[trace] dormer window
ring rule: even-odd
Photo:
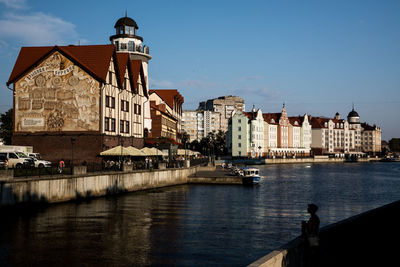
[[[298,123],[299,122],[295,121],[294,125],[298,125]]]
[[[270,123],[275,123],[274,119],[271,119]]]
[[[328,123],[326,121],[324,124],[324,127],[328,127]]]

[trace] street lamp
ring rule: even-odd
[[[70,142],[71,140],[71,154],[72,152],[71,160],[71,164],[72,170],[73,172],[74,162],[74,144],[76,140],[76,138],[75,137],[71,137]]]
[[[120,163],[120,167],[122,171],[123,168],[123,138],[120,134],[119,136],[121,148]]]
[[[259,146],[258,145],[259,153],[259,160],[261,157],[261,148],[263,147]]]

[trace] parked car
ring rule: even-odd
[[[6,166],[6,162],[4,162],[8,159],[4,156],[6,155],[0,155],[0,168],[5,168]]]
[[[42,160],[38,159],[34,157],[31,158],[34,160],[34,166],[37,168],[42,168],[47,167],[45,168],[51,167],[51,163],[52,164],[50,161]]]
[[[34,167],[34,160],[23,153],[22,152],[14,151],[2,151],[1,153],[0,151],[0,156],[8,159],[8,166],[11,168],[29,168]]]
[[[28,155],[27,153],[28,157],[39,159],[41,159],[40,153],[28,153]]]

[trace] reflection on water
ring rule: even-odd
[[[87,202],[58,204],[43,208],[30,208],[2,212],[0,246],[0,265],[11,266],[50,266],[135,265],[144,266],[153,265],[202,266],[206,265],[231,266],[242,266],[248,264],[299,235],[299,223],[308,217],[306,211],[307,203],[314,202],[320,206],[319,214],[322,226],[382,205],[400,199],[400,172],[398,163],[372,163],[370,164],[353,164],[273,165],[260,167],[261,175],[265,177],[257,187],[247,187],[232,185],[186,185],[91,200]]]

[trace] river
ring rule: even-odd
[[[94,199],[77,203],[66,203],[51,205],[44,207],[29,207],[1,210],[0,266],[184,266],[245,266],[291,240],[300,234],[300,221],[308,218],[306,211],[308,203],[316,203],[320,208],[318,213],[323,226],[400,199],[400,163],[337,163],[335,164],[292,164],[259,166],[263,178],[258,186],[248,187],[237,185],[184,185]]]

